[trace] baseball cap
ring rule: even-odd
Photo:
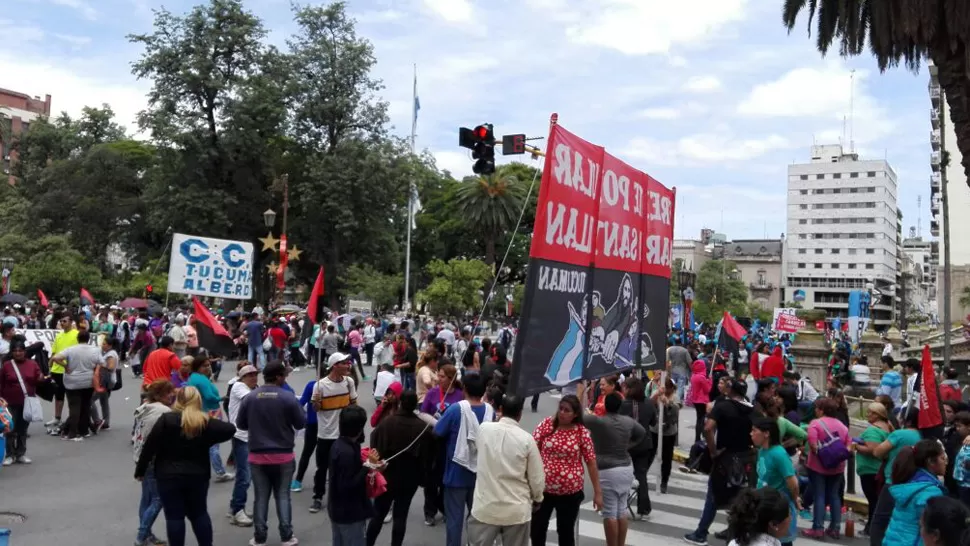
[[[330,367],[343,362],[351,360],[351,355],[339,352],[338,352],[333,354],[329,357],[327,362],[327,366]]]
[[[249,374],[258,373],[258,371],[256,367],[250,364],[242,367],[237,371],[237,376],[241,378]]]

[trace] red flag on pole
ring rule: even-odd
[[[95,301],[93,297],[83,286],[80,290],[80,302],[82,306],[86,305],[93,306],[95,305]]]
[[[308,303],[307,314],[312,323],[317,324],[319,321],[320,299],[324,294],[324,268],[321,266],[317,277],[311,292]]]
[[[938,426],[943,424],[934,369],[929,345],[924,345],[922,354],[921,373],[921,382],[919,402],[918,428],[922,430]]]
[[[747,332],[744,327],[729,313],[726,310],[723,315],[722,331],[737,343],[747,334]]]
[[[193,304],[195,324],[199,346],[214,354],[227,357],[233,353],[234,345],[230,334],[198,299],[197,297],[193,297]]]
[[[42,290],[38,288],[37,293],[39,300],[40,305],[45,308],[49,307],[49,302],[46,296]]]

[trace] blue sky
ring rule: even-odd
[[[523,132],[531,136],[546,136],[550,112],[558,112],[562,125],[678,190],[676,237],[693,239],[705,225],[734,238],[776,237],[785,231],[786,166],[808,158],[811,143],[839,143],[850,104],[850,71],[855,70],[853,140],[862,157],[887,158],[898,173],[905,229],[915,225],[921,211],[923,236],[929,237],[929,102],[926,71],[916,74],[897,69],[881,75],[870,56],[844,61],[835,55],[822,60],[802,23],[789,35],[781,24],[781,0],[349,0],[360,34],[373,42],[378,62],[375,75],[383,80],[395,134],[409,133],[413,66],[417,64],[421,108],[417,134],[418,147],[433,152],[440,167],[458,176],[470,174],[472,162],[467,152],[457,147],[457,128],[489,121],[498,134]],[[141,51],[124,36],[151,30],[152,10],[164,4],[154,0],[11,0],[0,20],[0,86],[36,95],[52,94],[54,109],[76,113],[85,105],[108,102],[131,129],[136,112],[144,107],[148,83],[134,79],[129,68]],[[264,20],[272,42],[281,45],[293,29],[288,0],[250,0],[245,5]],[[177,14],[188,10],[194,1],[170,0],[164,6]]]

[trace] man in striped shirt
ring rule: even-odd
[[[326,484],[331,448],[339,435],[339,416],[342,409],[357,402],[357,393],[354,381],[350,376],[352,357],[346,353],[336,352],[329,357],[327,363],[330,372],[318,382],[311,397],[311,404],[317,412],[318,432],[316,455],[316,471],[314,477],[313,499],[309,510],[312,514],[319,512],[323,506],[323,499],[326,493]]]

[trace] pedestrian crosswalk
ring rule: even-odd
[[[669,480],[667,494],[661,494],[657,489],[656,476],[650,475],[652,511],[648,520],[630,521],[626,544],[632,546],[684,544],[683,536],[695,530],[703,510],[707,488],[707,476],[698,474],[684,474],[675,472]],[[602,521],[598,513],[594,511],[592,502],[586,502],[581,507],[577,530],[577,544],[584,546],[600,546],[605,544]],[[723,541],[716,539],[714,533],[725,529],[727,524],[727,512],[723,510],[718,512],[707,539],[712,546],[722,545]],[[865,546],[869,542],[861,538],[843,538],[837,543],[846,546]],[[825,543],[799,537],[795,544],[805,546],[821,546],[825,544],[831,546],[832,542]],[[555,519],[549,526],[548,544],[556,544]],[[799,519],[798,523],[799,529],[811,529],[811,521]],[[857,522],[856,529],[862,529],[862,522]]]

